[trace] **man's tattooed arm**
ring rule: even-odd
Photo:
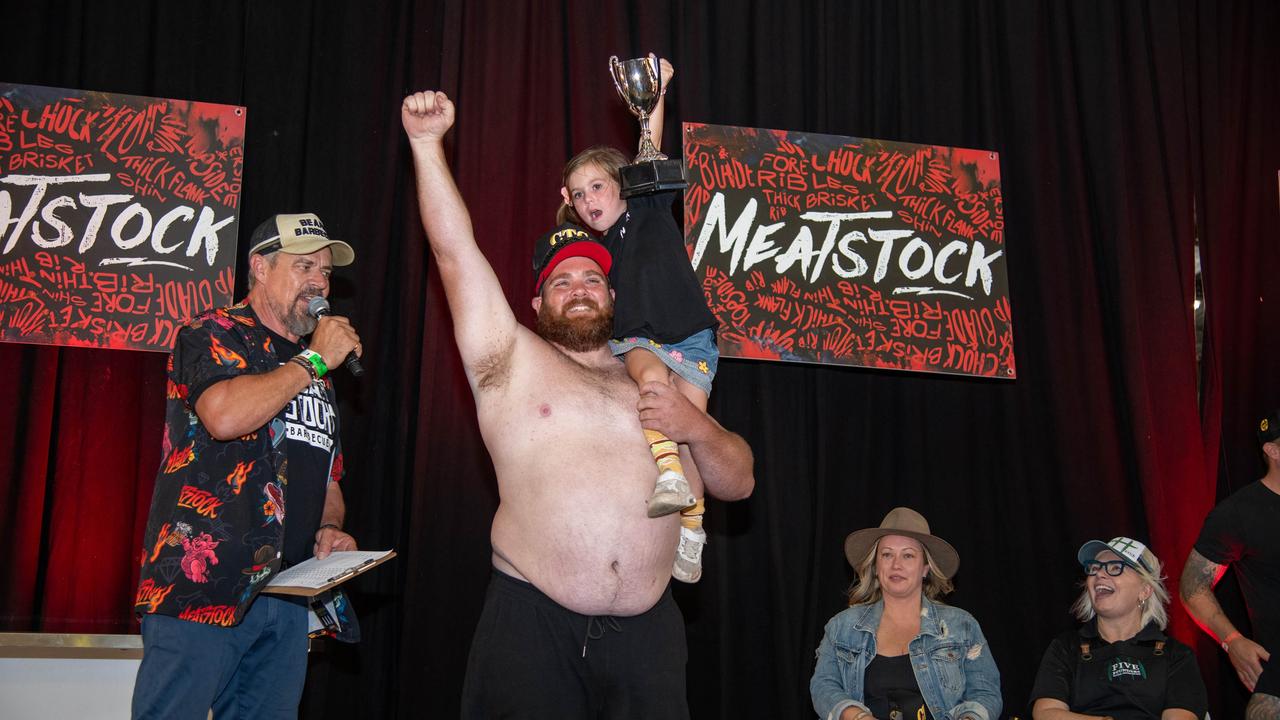
[[[1211,562],[1193,548],[1180,575],[1180,595],[1186,608],[1196,622],[1220,642],[1235,630],[1230,621],[1223,612],[1213,592],[1213,588],[1226,570],[1227,566]]]
[[[1227,567],[1210,561],[1196,551],[1192,549],[1180,578],[1180,592],[1184,605],[1194,620],[1221,643],[1242,683],[1252,692],[1262,671],[1261,663],[1269,657],[1268,651],[1249,638],[1243,636],[1234,626],[1224,613],[1213,592],[1213,587],[1220,579]],[[1264,700],[1258,715],[1248,714],[1248,718],[1280,718],[1280,713],[1274,713],[1275,707],[1266,705]]]

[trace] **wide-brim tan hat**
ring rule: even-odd
[[[904,536],[917,540],[926,548],[942,576],[949,579],[958,571],[959,557],[955,548],[943,539],[931,534],[928,522],[921,514],[907,507],[896,507],[886,514],[879,527],[859,530],[847,536],[844,547],[847,560],[856,570],[881,537],[892,535]]]

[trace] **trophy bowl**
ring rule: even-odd
[[[610,70],[617,92],[629,109],[639,118],[641,128],[639,151],[632,164],[621,168],[622,181],[621,196],[626,197],[686,187],[683,162],[679,160],[671,160],[653,145],[649,123],[650,116],[660,100],[663,92],[659,61],[655,56],[620,61],[617,56],[611,56],[609,62]]]

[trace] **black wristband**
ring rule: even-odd
[[[319,379],[316,369],[307,361],[300,356],[294,356],[289,359],[289,361],[300,366],[305,369],[313,380]]]
[[[317,530],[317,534],[322,530],[326,528],[333,528],[341,533],[342,529],[339,525],[332,523],[325,523],[320,526]]]

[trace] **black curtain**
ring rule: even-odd
[[[1192,150],[1197,170],[1197,228],[1201,241],[1206,308],[1202,401],[1206,459],[1217,472],[1217,495],[1219,499],[1256,480],[1266,471],[1256,436],[1260,417],[1280,402],[1280,376],[1273,370],[1280,353],[1280,299],[1274,281],[1280,274],[1280,234],[1280,140],[1274,130],[1280,81],[1273,69],[1280,67],[1280,46],[1270,41],[1280,23],[1280,6],[1269,4],[1232,6],[1232,12],[1221,12],[1213,3],[1195,3],[1193,19],[1197,33],[1187,40],[1198,56],[1187,72],[1195,75],[1201,96],[1190,116],[1200,126]],[[1204,677],[1225,717],[1241,717],[1247,696],[1231,665],[1206,636],[1201,636],[1198,650]],[[1219,584],[1218,596],[1232,622],[1248,632],[1248,619],[1232,571]]]
[[[333,302],[354,320],[369,349],[363,381],[340,377],[350,527],[364,547],[395,547],[399,558],[355,583],[365,639],[358,647],[329,644],[312,659],[304,716],[455,717],[465,659],[488,577],[488,528],[498,495],[420,226],[397,106],[411,89],[444,88],[459,104],[459,119],[448,148],[481,243],[520,318],[530,322],[529,245],[552,222],[561,163],[578,149],[601,141],[631,148],[637,130],[606,78],[606,58],[654,51],[675,61],[665,147],[679,147],[679,120],[809,131],[990,149],[1000,152],[1018,379],[1000,381],[726,360],[711,400],[711,413],[753,444],[757,493],[744,503],[711,503],[706,576],[676,594],[688,622],[690,697],[694,717],[810,718],[807,685],[823,623],[840,609],[852,574],[842,557],[842,538],[900,504],[917,508],[962,554],[954,602],[980,619],[1002,672],[1007,715],[1024,715],[1034,669],[1079,588],[1074,549],[1086,539],[1126,534],[1149,540],[1174,579],[1213,498],[1220,465],[1238,486],[1257,472],[1245,434],[1258,406],[1278,403],[1268,367],[1272,305],[1256,303],[1275,264],[1277,146],[1265,127],[1280,106],[1273,44],[1280,22],[1269,2],[1008,1],[615,2],[70,2],[3,3],[10,30],[0,48],[0,80],[240,104],[249,107],[241,227],[251,228],[272,212],[312,210],[357,247],[357,265],[339,272]],[[163,359],[160,355],[2,345],[0,361],[12,378],[0,392],[0,628],[129,632],[136,556],[159,446]],[[1206,255],[1209,330],[1203,407],[1198,400],[1192,317],[1192,244],[1197,236]],[[1172,608],[1178,634],[1195,637],[1180,608]]]

